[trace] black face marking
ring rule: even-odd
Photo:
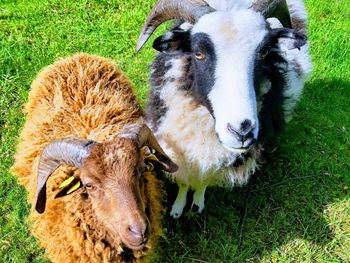
[[[206,107],[213,116],[213,112],[211,104],[208,98],[208,95],[214,85],[215,81],[215,72],[217,60],[214,45],[207,34],[203,33],[197,33],[192,36],[191,41],[191,51],[192,63],[191,65],[193,74],[193,78],[192,93],[196,100]],[[204,59],[197,59],[195,54],[200,53],[204,55]]]
[[[215,82],[215,71],[217,59],[214,46],[208,35],[204,33],[198,33],[191,36],[190,31],[184,31],[177,26],[173,30],[157,38],[153,43],[153,47],[165,55],[171,56],[175,56],[180,54],[184,55],[188,55],[187,64],[185,67],[185,72],[184,77],[187,79],[182,79],[183,83],[181,88],[190,91],[193,97],[201,104],[207,108],[213,116],[213,111],[208,96]],[[202,59],[198,59],[198,54],[204,55]],[[162,58],[165,56],[159,55],[158,58]]]
[[[279,28],[270,30],[258,47],[256,51],[255,66],[254,77],[255,91],[258,98],[260,94],[260,86],[261,82],[265,79],[270,79],[274,72],[278,68],[277,64],[282,64],[287,62],[280,55],[281,50],[279,49],[278,42],[280,39],[284,39],[288,48],[290,49],[299,48],[306,44],[307,38],[304,34],[300,33],[295,30],[287,28]]]
[[[286,98],[284,97],[283,93],[286,86],[286,76],[285,67],[287,63],[281,55],[281,50],[279,50],[278,43],[279,36],[286,36],[286,32],[290,33],[291,29],[283,29],[271,30],[259,46],[256,52],[255,68],[254,73],[254,83],[258,101],[262,102],[262,106],[259,115],[260,128],[258,140],[262,142],[266,146],[273,147],[273,142],[276,141],[276,135],[283,129],[285,121],[284,118],[284,113],[283,104]],[[266,94],[262,95],[260,88],[262,83],[267,80],[271,83],[271,88]]]

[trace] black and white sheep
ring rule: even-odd
[[[153,130],[160,143],[179,166],[179,170],[172,176],[179,186],[179,192],[170,214],[176,218],[182,214],[189,188],[195,190],[192,206],[200,212],[204,209],[204,195],[207,186],[215,185],[232,186],[245,184],[251,175],[258,168],[262,148],[266,148],[289,119],[302,90],[305,80],[311,69],[306,33],[307,14],[302,0],[267,0],[215,1],[209,0],[205,2],[200,0],[174,1],[160,0],[152,10],[145,24],[138,43],[137,50],[141,48],[159,24],[170,19],[181,19],[179,25],[153,41],[153,47],[160,51],[151,66],[151,88],[147,110],[148,123]]]

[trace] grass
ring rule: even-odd
[[[292,121],[278,140],[278,145],[273,158],[257,175],[255,183],[251,188],[241,246],[237,246],[241,215],[249,188],[231,190],[211,189],[207,192],[206,209],[202,215],[188,213],[179,220],[165,219],[166,238],[162,239],[153,262],[350,262],[350,201],[349,197],[350,175],[350,109],[350,2],[346,0],[331,1],[327,0],[312,1],[306,0],[310,17],[309,36],[314,69]],[[139,31],[151,5],[150,1],[132,0],[97,1],[85,0],[36,0],[28,1],[0,0],[0,217],[0,262],[46,262],[43,252],[28,230],[26,218],[29,210],[24,189],[18,185],[15,177],[9,172],[19,132],[24,122],[22,111],[31,82],[41,68],[52,63],[55,59],[81,51],[113,58],[128,75],[135,85],[141,102],[145,103],[148,87],[148,66],[154,54],[149,42],[139,55],[134,50]],[[170,204],[177,189],[173,185],[168,198]]]

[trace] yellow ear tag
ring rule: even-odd
[[[75,178],[76,177],[72,176],[70,177],[61,183],[59,186],[60,189],[65,187],[72,183]]]
[[[78,189],[79,189],[80,185],[81,187],[81,182],[79,181],[71,187],[67,192],[67,194],[69,194],[73,192]]]
[[[60,191],[55,195],[55,199],[61,197],[65,196],[79,189],[82,185],[80,179],[73,176],[70,176],[70,177],[61,183],[59,187]]]
[[[149,154],[151,155],[147,155],[145,159],[145,161],[158,161],[158,158],[153,154]]]

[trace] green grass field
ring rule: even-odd
[[[176,221],[166,216],[164,226],[166,238],[162,239],[153,262],[350,262],[350,63],[350,0],[306,0],[310,18],[309,36],[314,69],[292,121],[278,140],[278,145],[273,159],[263,167],[251,189],[243,231],[241,247],[237,243],[240,227],[240,220],[249,188],[227,191],[220,189],[211,189],[207,192],[206,209],[202,215],[188,214]],[[19,132],[24,122],[22,107],[26,100],[30,84],[40,69],[58,58],[78,52],[86,52],[113,58],[127,74],[136,86],[139,98],[144,104],[147,94],[148,67],[154,53],[149,42],[139,55],[134,50],[140,28],[154,1],[128,0],[90,0],[34,0],[28,1],[0,0],[0,219],[0,262],[46,262],[44,253],[28,230],[26,218],[29,210],[24,189],[18,185],[16,178],[9,172]]]

